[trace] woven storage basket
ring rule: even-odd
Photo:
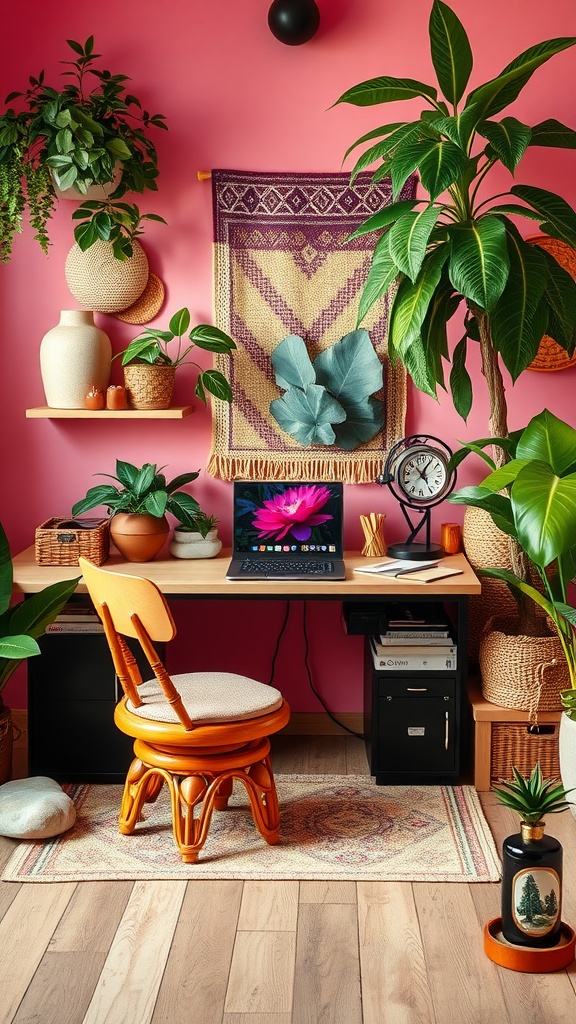
[[[134,409],[145,410],[165,409],[170,407],[174,385],[175,367],[171,366],[159,366],[143,363],[135,363],[124,366],[124,380],[129,406]]]
[[[36,529],[35,538],[35,562],[40,565],[78,565],[78,559],[81,555],[98,565],[103,564],[109,556],[110,539],[109,534],[109,519],[77,519],[51,518]]]
[[[568,670],[560,640],[556,635],[541,637],[526,637],[514,632],[517,619],[498,617],[487,623],[480,642],[479,657],[482,680],[482,692],[485,699],[499,706],[529,711],[531,720],[535,720],[538,711],[554,711],[562,708],[560,692],[570,686]]]
[[[512,779],[514,766],[523,776],[529,776],[535,765],[539,763],[543,777],[547,779],[560,778],[559,755],[558,751],[559,725],[545,726],[552,731],[543,734],[531,733],[527,725],[518,723],[492,723],[490,779],[491,785]]]
[[[111,313],[124,310],[133,304],[142,294],[147,286],[149,275],[148,261],[142,246],[136,241],[132,242],[133,255],[124,261],[114,258],[111,243],[98,240],[83,252],[77,244],[73,245],[67,256],[65,266],[65,277],[71,293],[84,309]]]
[[[499,568],[512,569],[508,537],[496,527],[488,513],[481,509],[468,507],[465,513],[463,525],[463,543],[466,556],[473,569],[490,568]],[[517,609],[516,602],[507,584],[499,580],[485,578],[481,580],[482,591],[480,596],[470,596],[468,617],[469,625],[469,655],[474,658],[478,657],[480,639],[486,622],[496,615],[513,615]]]

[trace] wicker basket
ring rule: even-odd
[[[77,519],[51,518],[36,529],[35,538],[35,562],[40,565],[73,566],[78,565],[78,557],[84,556],[97,565],[103,564],[109,556],[110,539],[109,534],[109,519],[97,519],[91,518]]]
[[[473,569],[495,567],[512,570],[508,537],[495,526],[489,514],[482,509],[467,507],[463,524],[463,540],[466,556]],[[487,621],[493,616],[514,614],[517,608],[517,604],[507,584],[502,581],[483,577],[481,595],[469,597],[469,611],[468,615],[469,627],[469,653],[472,658],[478,658],[480,639]]]
[[[142,410],[151,410],[166,409],[170,407],[174,385],[175,367],[171,366],[160,366],[143,363],[135,363],[124,366],[124,381],[130,408]]]
[[[524,776],[530,775],[535,765],[539,763],[543,777],[547,779],[560,778],[559,755],[558,751],[559,725],[548,725],[540,727],[547,732],[530,732],[526,723],[492,723],[490,779],[491,785],[513,779],[513,766]]]
[[[479,657],[482,680],[482,692],[485,699],[499,706],[529,711],[531,721],[535,721],[538,711],[553,711],[562,709],[560,692],[570,686],[567,666],[560,639],[555,635],[540,637],[526,637],[515,632],[516,620],[504,617],[497,618],[487,623],[480,642]]]

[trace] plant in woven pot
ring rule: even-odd
[[[492,471],[478,486],[464,488],[451,495],[451,501],[485,509],[499,528],[516,541],[536,573],[539,587],[520,578],[511,571],[496,568],[480,570],[480,575],[503,580],[517,593],[521,593],[544,614],[544,622],[551,624],[559,639],[561,652],[556,659],[566,672],[566,685],[558,696],[564,711],[561,722],[560,739],[562,776],[566,787],[576,783],[576,608],[568,602],[569,587],[576,574],[576,430],[545,410],[530,421],[526,428],[505,440],[513,457],[507,464]],[[564,744],[567,759],[573,744],[573,778],[562,765],[562,748]],[[483,449],[496,439],[484,439],[475,445],[484,458],[490,460]],[[498,657],[497,670],[505,674],[505,661]]]
[[[419,103],[414,119],[392,121],[368,132],[349,147],[367,146],[355,165],[352,176],[376,163],[373,181],[391,177],[394,201],[365,221],[351,237],[377,231],[371,268],[359,304],[358,323],[396,280],[398,285],[391,299],[388,346],[391,359],[401,359],[417,388],[435,398],[438,386],[444,387],[444,360],[451,363],[449,386],[455,410],[466,420],[473,401],[472,381],[465,367],[470,349],[479,345],[489,400],[489,434],[495,438],[508,437],[507,403],[501,365],[505,366],[514,381],[533,360],[546,333],[572,354],[576,321],[576,285],[571,275],[539,246],[525,242],[515,224],[518,216],[537,223],[550,235],[576,247],[576,213],[562,197],[541,188],[514,183],[507,194],[501,188],[502,169],[514,176],[528,147],[576,148],[576,132],[552,118],[530,127],[506,112],[540,65],[576,43],[575,36],[546,40],[522,52],[494,78],[468,91],[474,57],[466,31],[453,10],[440,0],[433,0],[429,22],[431,57],[438,84],[384,75],[353,86],[336,101],[364,107],[410,100]],[[403,185],[415,171],[419,172],[421,197],[405,201],[398,198]],[[459,311],[464,334],[452,350],[448,345],[447,325]],[[512,541],[511,552],[515,574],[524,576],[523,554]],[[488,184],[492,169],[498,169],[498,192],[490,197]],[[497,445],[494,452],[497,466],[506,462],[506,451]]]
[[[169,482],[156,464],[145,464],[140,468],[129,463],[116,460],[116,475],[104,474],[121,485],[103,484],[90,488],[85,497],[73,505],[71,514],[75,517],[98,506],[105,506],[112,517],[110,524],[110,536],[121,554],[129,561],[148,561],[154,558],[164,544],[170,529],[165,513],[170,513],[183,525],[194,528],[195,517],[202,512],[196,499],[180,488],[198,478],[199,471],[181,474]]]
[[[94,186],[107,186],[113,198],[120,198],[128,192],[142,193],[147,189],[157,190],[157,151],[149,136],[150,129],[166,129],[164,116],[147,112],[138,99],[126,90],[127,76],[102,69],[97,65],[100,55],[94,52],[94,39],[91,35],[83,44],[73,40],[67,40],[75,58],[64,62],[66,83],[58,90],[46,84],[44,71],[30,77],[27,92],[11,92],[4,102],[11,105],[0,116],[0,259],[9,260],[14,235],[21,230],[22,215],[27,208],[37,241],[46,253],[49,243],[47,224],[54,212],[56,197],[73,189],[78,200],[91,196]]]
[[[213,369],[204,370],[199,364],[188,358],[192,350],[196,347],[215,353],[229,353],[236,348],[235,342],[221,330],[211,325],[197,325],[190,330],[191,317],[188,309],[184,307],[176,312],[169,321],[168,331],[149,327],[128,345],[124,352],[117,354],[114,359],[120,356],[124,370],[124,380],[130,407],[138,409],[162,409],[170,407],[176,370],[179,366],[192,363],[199,371],[195,388],[196,397],[206,404],[206,392],[221,400],[232,402],[232,391],[229,383],[222,373]],[[168,346],[175,342],[169,353]]]
[[[73,593],[80,577],[53,584],[23,601],[12,606],[13,567],[8,540],[0,523],[0,785],[9,780],[11,776],[13,739],[14,731],[10,709],[3,703],[2,693],[13,673],[23,660],[41,653],[37,640],[43,635],[47,625],[53,622]]]

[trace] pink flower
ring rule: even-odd
[[[252,524],[258,532],[260,538],[272,538],[280,541],[290,532],[297,541],[305,541],[310,538],[313,527],[334,518],[328,514],[318,514],[331,496],[330,491],[326,486],[301,487],[296,486],[287,488],[284,492],[264,501],[262,508],[258,510]]]

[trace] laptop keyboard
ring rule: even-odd
[[[241,570],[243,574],[258,573],[258,574],[291,575],[295,573],[304,574],[326,574],[334,571],[334,565],[333,561],[289,559],[276,560],[272,559],[258,560],[247,559],[242,562]]]

